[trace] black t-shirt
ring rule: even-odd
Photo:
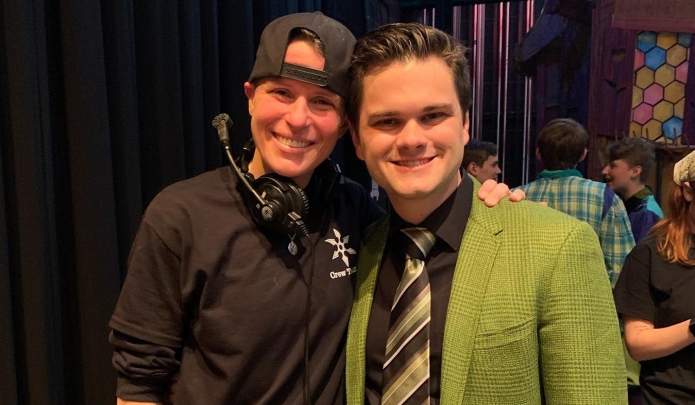
[[[669,263],[664,258],[658,251],[655,238],[651,237],[639,243],[627,257],[614,290],[617,311],[620,315],[652,322],[655,328],[667,327],[695,317],[695,268]],[[695,345],[691,344],[677,352],[665,357],[641,362],[640,382],[647,404],[695,404]]]
[[[110,324],[113,331],[111,341],[116,347],[112,361],[119,374],[118,397],[140,401],[162,401],[170,376],[180,370],[180,377],[175,393],[175,404],[301,404],[303,398],[305,309],[308,273],[313,260],[314,267],[309,342],[312,404],[333,404],[344,402],[344,342],[353,296],[358,248],[363,229],[382,213],[360,185],[349,181],[340,187],[338,196],[329,201],[322,200],[316,191],[314,178],[307,188],[311,212],[308,219],[310,243],[315,247],[313,259],[305,238],[295,237],[300,252],[295,256],[288,252],[289,237],[261,229],[255,225],[240,195],[237,179],[227,167],[169,186],[153,200],[144,216],[130,254],[127,277]]]

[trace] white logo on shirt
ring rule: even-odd
[[[334,279],[351,275],[357,271],[357,267],[352,267],[354,268],[349,268],[345,270],[341,271],[335,271],[330,273],[330,278]]]
[[[332,259],[333,260],[341,256],[342,261],[349,267],[349,254],[356,254],[355,250],[351,248],[346,248],[349,240],[349,235],[341,239],[341,235],[339,231],[334,228],[333,230],[336,237],[336,239],[326,239],[325,241],[333,245],[336,249],[333,254]]]

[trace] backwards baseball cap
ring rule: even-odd
[[[675,163],[673,175],[674,182],[679,186],[686,182],[691,182],[695,180],[695,151],[693,151],[676,163]]]
[[[262,33],[253,69],[248,82],[265,77],[284,77],[311,83],[328,89],[346,99],[349,85],[348,71],[355,41],[354,35],[343,25],[319,12],[299,13],[283,16],[274,20],[266,26]],[[323,43],[325,52],[325,61],[324,70],[317,70],[284,62],[285,54],[289,39],[290,32],[296,28],[304,28],[316,34]]]

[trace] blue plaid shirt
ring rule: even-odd
[[[617,280],[625,258],[635,244],[627,212],[621,199],[602,183],[584,179],[578,170],[543,171],[539,175],[539,179],[535,181],[520,187],[525,193],[528,200],[540,202],[547,202],[548,206],[568,214],[589,224],[597,234],[604,254],[604,258],[611,283],[614,287]],[[603,202],[605,197],[613,200]]]

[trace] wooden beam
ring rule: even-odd
[[[612,22],[613,27],[633,30],[660,31],[664,31],[684,33],[695,33],[695,1],[691,0],[615,0]]]

